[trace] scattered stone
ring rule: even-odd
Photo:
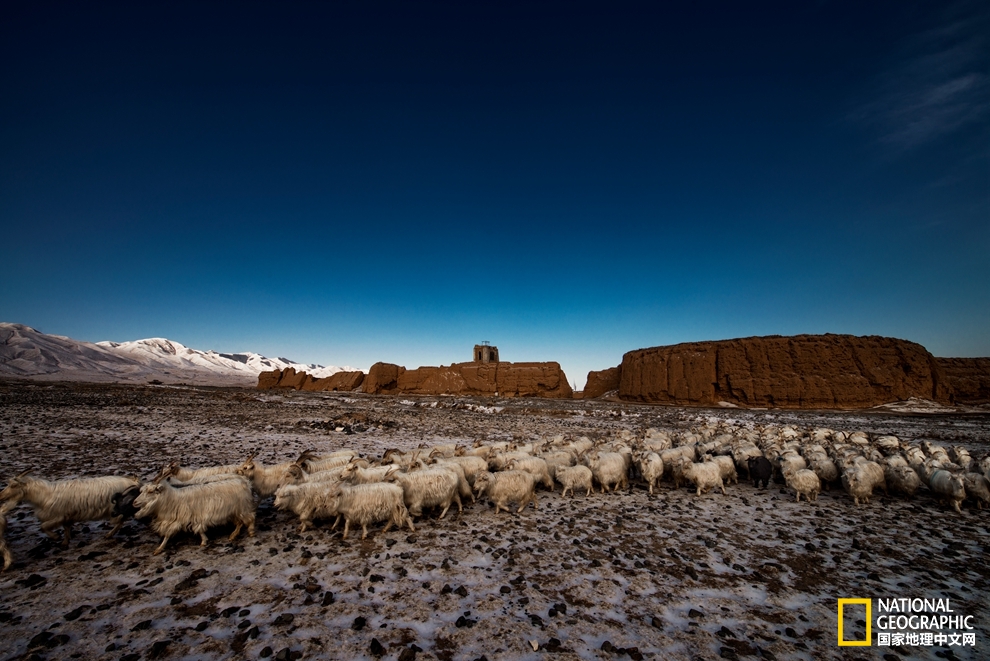
[[[78,619],[83,613],[87,609],[91,607],[88,605],[81,605],[63,616],[66,621],[72,621]]]
[[[47,582],[46,578],[37,574],[31,574],[25,579],[20,579],[15,581],[15,584],[21,585],[30,589],[33,590],[43,585]]]
[[[282,613],[272,622],[273,626],[287,626],[292,624],[294,620],[294,614],[290,613]]]
[[[365,627],[367,622],[366,618],[362,616],[357,616],[354,620],[351,626],[351,630],[360,631]]]
[[[379,642],[377,638],[373,638],[370,647],[370,651],[372,655],[378,657],[384,654],[386,650],[383,645]]]
[[[156,659],[164,656],[171,641],[167,640],[161,640],[153,643],[150,649],[146,654],[146,658],[151,659]]]

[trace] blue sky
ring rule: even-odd
[[[0,11],[0,259],[0,318],[88,341],[164,336],[201,349],[256,351],[302,361],[365,367],[381,359],[411,367],[468,360],[472,344],[489,339],[506,361],[557,360],[580,388],[588,370],[617,365],[627,350],[679,342],[771,334],[822,333],[880,334],[914,340],[941,356],[990,356],[990,11],[985,3],[639,3],[358,3],[103,5],[6,3]]]

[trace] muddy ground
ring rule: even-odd
[[[859,508],[841,491],[824,492],[816,503],[798,503],[778,484],[764,491],[744,483],[701,497],[667,484],[652,498],[637,484],[630,493],[569,497],[540,491],[539,510],[496,517],[488,504],[467,504],[462,515],[418,520],[416,533],[374,530],[367,541],[330,534],[326,525],[300,536],[293,518],[261,502],[256,537],[229,543],[217,529],[205,551],[192,536],[180,536],[162,556],[151,556],[159,540],[140,523],[130,522],[114,540],[103,539],[107,524],[78,525],[69,550],[49,543],[26,505],[10,513],[7,535],[16,563],[0,579],[0,659],[306,658],[387,659],[705,659],[990,658],[989,511],[956,514],[924,492],[911,501],[880,496]],[[683,429],[712,420],[866,431],[968,446],[975,457],[990,448],[990,415],[908,415],[874,412],[799,412],[664,408],[608,402],[397,397],[193,388],[0,383],[0,483],[28,468],[49,479],[116,473],[149,476],[172,458],[190,466],[238,462],[252,451],[265,463],[292,459],[307,447],[326,452],[346,446],[370,455],[424,444],[546,438],[560,433],[608,439],[621,429]],[[975,616],[977,646],[837,648],[835,603],[838,597],[913,597],[949,599],[954,612]],[[845,638],[862,637],[864,624],[852,611]]]

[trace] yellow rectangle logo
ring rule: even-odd
[[[838,646],[871,646],[872,604],[872,599],[840,598],[838,602],[837,612]],[[865,620],[866,624],[866,629],[865,640],[859,641],[848,641],[844,640],[843,629],[843,609],[846,604],[864,605],[866,610]]]

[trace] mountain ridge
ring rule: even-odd
[[[229,385],[253,387],[260,372],[290,367],[324,377],[343,371],[358,371],[353,368],[299,363],[283,358],[269,358],[254,352],[225,353],[193,349],[173,340],[157,337],[123,342],[103,341],[93,343],[81,341],[65,336],[46,334],[24,324],[0,322],[0,376],[49,381],[61,381],[146,383],[152,381],[201,385]]]

